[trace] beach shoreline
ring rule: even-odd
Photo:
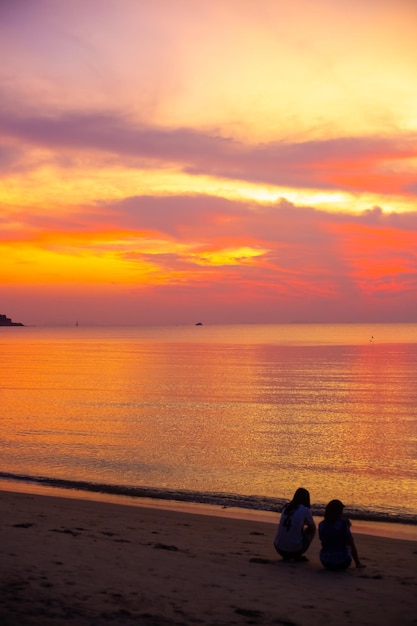
[[[280,516],[277,512],[254,509],[234,507],[228,507],[202,503],[141,497],[135,497],[97,492],[88,492],[41,485],[1,480],[0,485],[0,492],[5,491],[64,498],[116,504],[135,507],[154,508],[160,510],[169,510],[180,513],[189,513],[235,519],[252,520],[277,525]],[[386,522],[362,520],[355,519],[353,522],[355,533],[397,539],[413,540],[417,541],[417,525],[397,522]],[[314,516],[317,525],[322,518],[318,516]]]
[[[98,499],[27,493],[2,489],[0,493],[2,535],[1,556],[0,623],[4,626],[45,626],[72,623],[78,626],[100,626],[111,622],[119,625],[168,626],[191,624],[214,625],[249,624],[284,624],[318,626],[323,623],[346,626],[352,624],[388,626],[401,621],[402,625],[411,626],[417,623],[415,600],[417,589],[417,540],[396,539],[361,533],[354,531],[358,550],[367,569],[335,573],[326,572],[319,563],[319,540],[315,538],[308,554],[309,562],[301,564],[288,564],[280,560],[272,545],[278,515],[272,513],[267,520],[237,518],[227,510],[213,516],[192,504],[187,511],[176,509],[176,503],[160,506],[103,501]]]

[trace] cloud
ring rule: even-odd
[[[5,144],[0,146],[0,175],[7,175],[14,172],[22,169],[21,167],[22,161],[24,157],[24,152],[21,148],[16,145],[9,145]]]
[[[65,153],[82,152],[107,156],[112,155],[119,167],[153,168],[176,167],[189,174],[244,181],[292,188],[341,189],[349,191],[400,194],[410,194],[415,191],[416,169],[414,162],[417,136],[411,134],[383,138],[371,137],[344,137],[295,143],[275,142],[253,145],[244,143],[212,133],[186,128],[167,129],[135,124],[126,117],[110,113],[63,113],[55,115],[21,114],[3,110],[0,114],[0,134],[16,143],[50,150],[59,164],[65,167],[63,159]]]
[[[217,321],[277,321],[390,317],[412,314],[416,310],[417,178],[415,102],[414,0],[387,0],[295,2],[179,1],[173,10],[161,3],[108,0],[38,1],[4,0],[0,4],[0,51],[6,60],[0,71],[0,244],[3,296],[13,298],[14,289],[25,291],[30,310],[61,307],[63,316],[70,309],[75,320],[78,297],[87,311],[110,307],[108,323],[123,308],[125,318],[139,321],[168,321],[172,311],[206,319],[206,311]],[[149,310],[148,320],[135,314]]]
[[[86,284],[107,286],[128,285],[150,301],[171,303],[176,288],[179,299],[184,292],[189,299],[201,298],[201,302],[223,304],[231,314],[233,307],[240,321],[248,321],[256,300],[266,320],[268,307],[282,307],[279,320],[309,319],[360,319],[359,313],[372,310],[375,315],[383,305],[383,313],[397,320],[394,303],[409,308],[417,305],[417,213],[387,214],[376,206],[358,216],[298,206],[283,200],[273,205],[255,207],[249,203],[196,194],[196,196],[140,196],[84,207],[75,214],[26,212],[20,215],[14,230],[0,229],[4,247],[3,278],[6,285],[24,279],[15,277],[16,267],[26,263],[29,282],[53,282],[58,290],[60,284]]]
[[[247,201],[238,201],[202,194],[189,195],[140,195],[114,201],[98,201],[94,204],[66,208],[60,206],[60,212],[53,212],[46,208],[33,206],[31,211],[17,209],[9,219],[21,225],[22,232],[26,230],[46,235],[50,233],[77,236],[99,234],[143,239],[159,237],[171,242],[190,243],[232,242],[236,245],[244,245],[248,242],[269,248],[279,242],[290,247],[298,242],[318,250],[336,230],[347,233],[351,229],[367,228],[369,232],[382,233],[391,231],[417,233],[417,212],[399,213],[394,212],[388,213],[376,206],[356,215],[334,210],[328,211],[311,207],[298,206],[283,199],[268,205],[256,205]]]

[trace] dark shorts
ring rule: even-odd
[[[323,566],[327,569],[336,571],[337,570],[344,570],[349,568],[351,564],[352,560],[351,555],[347,554],[340,555],[338,559],[336,555],[323,554],[321,551],[320,556],[320,560]]]
[[[312,539],[309,535],[303,534],[302,541],[302,546],[300,550],[295,552],[290,552],[280,549],[276,543],[274,543],[274,546],[279,555],[285,560],[288,560],[300,557],[306,552],[309,547],[311,543]]]

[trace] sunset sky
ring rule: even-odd
[[[417,321],[417,1],[411,0],[120,0],[0,0],[0,312],[26,324],[158,324],[284,322]]]

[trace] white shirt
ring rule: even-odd
[[[303,530],[305,525],[314,525],[313,517],[310,509],[300,503],[295,511],[288,517],[285,513],[286,506],[284,508],[281,517],[276,537],[274,542],[276,547],[286,552],[299,552],[303,546]]]

